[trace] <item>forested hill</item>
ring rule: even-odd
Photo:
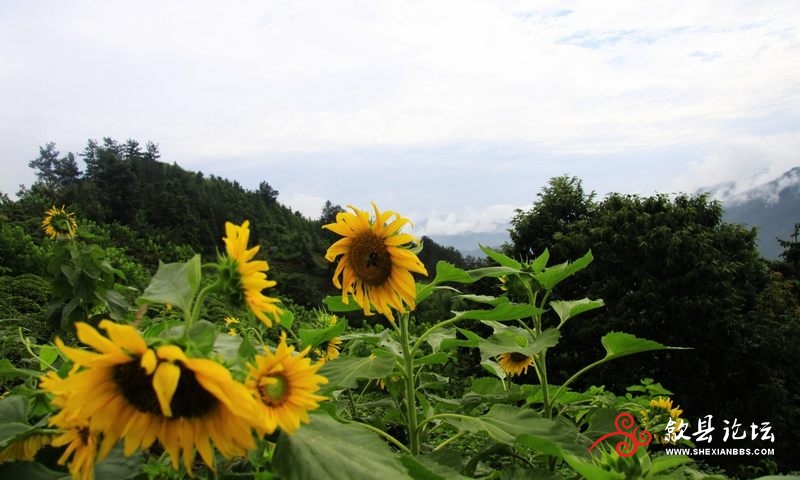
[[[254,191],[246,189],[236,181],[186,170],[177,165],[161,161],[157,145],[149,142],[143,146],[132,139],[122,143],[106,137],[101,143],[90,139],[82,152],[61,154],[52,142],[41,148],[37,158],[29,162],[38,179],[32,186],[23,188],[14,202],[4,194],[0,211],[8,224],[17,225],[34,239],[41,238],[38,222],[51,205],[64,206],[84,222],[93,221],[101,234],[110,236],[109,243],[121,246],[130,256],[152,269],[159,260],[173,261],[190,251],[199,252],[210,260],[221,247],[225,222],[251,221],[251,245],[260,244],[271,268],[270,275],[279,282],[278,292],[301,304],[315,304],[330,287],[330,270],[323,253],[336,237],[321,226],[333,221],[341,208],[328,202],[317,219],[308,219],[277,201],[278,193],[265,178]],[[431,270],[440,258],[457,254],[426,239],[430,254],[425,259]],[[447,260],[457,263],[461,255]]]

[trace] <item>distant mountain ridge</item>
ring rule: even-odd
[[[493,248],[497,248],[510,241],[510,236],[507,230],[510,227],[510,223],[503,231],[497,232],[470,232],[461,234],[449,235],[429,235],[434,241],[442,245],[450,246],[458,250],[464,256],[470,256],[478,258],[483,258],[487,256],[480,250],[479,245],[481,245]]]
[[[758,228],[758,243],[761,254],[768,259],[777,260],[783,250],[777,239],[789,240],[794,230],[795,223],[800,223],[800,166],[791,169],[774,179],[751,188],[742,189],[741,182],[726,182],[696,190],[695,194],[707,193],[711,199],[720,200],[724,209],[724,220],[731,223],[739,223]],[[501,232],[472,232],[454,235],[429,235],[433,240],[441,245],[453,247],[466,256],[481,258],[486,257],[479,248],[479,244],[491,247],[498,247],[510,241],[509,224]]]
[[[736,183],[729,182],[713,187],[698,190],[698,193],[708,193],[710,197],[721,201],[725,210],[724,220],[733,223],[740,223],[759,228],[759,250],[765,258],[776,260],[783,250],[777,239],[788,240],[793,233],[795,223],[800,223],[800,167],[794,167],[777,178],[741,192],[736,192]]]

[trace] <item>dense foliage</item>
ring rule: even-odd
[[[308,219],[277,202],[278,193],[264,180],[254,192],[230,181],[161,162],[156,144],[90,140],[82,153],[62,155],[49,143],[29,165],[36,171],[37,183],[20,191],[16,200],[0,194],[0,314],[2,391],[15,393],[0,412],[24,395],[32,399],[25,410],[14,409],[17,424],[46,420],[50,413],[31,383],[38,370],[59,367],[64,376],[70,361],[49,344],[56,332],[74,345],[73,328],[77,321],[97,325],[104,318],[141,325],[147,340],[176,342],[188,351],[241,366],[263,345],[278,344],[278,330],[266,328],[226,294],[215,294],[219,281],[201,277],[200,260],[231,266],[232,249],[221,253],[226,221],[238,225],[269,261],[270,294],[283,300],[279,328],[289,331],[298,350],[308,346],[319,359],[334,353],[320,371],[330,382],[320,391],[331,398],[295,436],[274,433],[242,465],[235,462],[221,467],[230,475],[248,474],[250,478],[303,478],[329,475],[309,455],[335,461],[324,445],[346,436],[338,472],[349,478],[455,478],[575,478],[716,478],[687,466],[688,457],[663,455],[656,449],[624,459],[603,445],[591,456],[591,441],[610,431],[615,414],[635,415],[643,428],[662,433],[670,421],[694,421],[706,415],[742,422],[770,422],[777,439],[775,457],[706,457],[742,479],[797,468],[800,389],[793,378],[800,325],[800,271],[797,238],[782,241],[783,261],[767,262],[755,250],[755,230],[723,222],[721,206],[703,196],[636,196],[612,194],[598,201],[575,177],[552,178],[528,211],[518,211],[512,221],[511,241],[502,253],[485,248],[486,259],[463,258],[458,251],[423,237],[417,256],[427,275],[414,274],[415,287],[403,289],[411,307],[394,321],[363,315],[351,296],[348,306],[330,282],[335,266],[325,260],[326,251],[339,237],[329,227],[345,209],[328,201],[317,219]],[[150,451],[127,458],[115,453],[113,465],[98,465],[98,471],[142,471],[154,479],[179,475]],[[75,237],[66,242],[48,242],[41,229],[42,214],[56,204],[81,219]]]
[[[800,384],[793,380],[799,351],[795,338],[800,332],[798,277],[792,266],[794,242],[784,242],[786,262],[769,263],[758,255],[755,229],[723,222],[721,205],[702,196],[639,196],[611,194],[600,200],[583,190],[580,179],[564,176],[552,179],[528,211],[518,211],[512,222],[512,243],[506,246],[507,253],[526,258],[547,248],[556,261],[564,261],[591,247],[597,259],[592,268],[564,287],[567,292],[582,292],[605,299],[607,308],[594,313],[592,320],[572,325],[574,335],[559,345],[557,354],[567,368],[581,363],[582,356],[597,354],[596,340],[606,332],[621,329],[668,344],[692,347],[691,352],[663,353],[622,368],[612,364],[586,378],[587,384],[601,382],[617,390],[638,377],[654,377],[674,391],[682,406],[696,418],[711,414],[719,420],[771,421],[786,447],[778,456],[785,463],[797,466],[793,452],[800,450],[800,407],[789,399],[800,397]],[[730,459],[709,458],[713,463]]]

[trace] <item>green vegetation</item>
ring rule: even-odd
[[[48,412],[32,389],[37,372],[63,361],[49,343],[57,332],[74,345],[73,324],[80,320],[95,325],[103,318],[135,322],[150,337],[169,338],[178,327],[189,350],[218,354],[242,368],[257,344],[276,343],[278,335],[213,293],[214,283],[200,275],[201,266],[219,259],[225,222],[250,221],[250,245],[259,245],[277,286],[267,292],[283,301],[282,327],[290,331],[296,345],[322,351],[335,340],[341,342],[341,356],[319,370],[330,381],[322,390],[331,399],[298,434],[269,436],[247,460],[248,468],[235,462],[221,467],[230,478],[319,477],[324,473],[309,455],[333,461],[324,444],[346,436],[338,454],[351,479],[379,474],[393,478],[501,478],[726,478],[708,473],[723,468],[727,477],[749,478],[800,469],[794,452],[800,451],[800,388],[795,373],[800,325],[800,248],[796,236],[781,242],[784,252],[780,261],[767,261],[757,253],[755,230],[722,221],[722,207],[703,196],[636,196],[612,194],[602,199],[584,191],[580,179],[567,176],[551,179],[528,211],[518,211],[512,221],[511,240],[501,252],[485,249],[486,260],[464,259],[459,252],[423,237],[419,257],[430,276],[417,279],[417,309],[392,323],[361,315],[359,306],[345,305],[330,280],[335,266],[324,260],[325,250],[339,237],[321,226],[335,221],[342,208],[328,201],[318,219],[308,219],[277,202],[278,193],[264,180],[254,192],[230,181],[161,162],[157,145],[89,141],[83,153],[62,155],[49,143],[31,163],[38,181],[20,191],[16,201],[0,194],[0,316],[2,391],[32,398],[24,410],[15,409],[15,426],[43,418]],[[650,432],[664,432],[670,421],[685,420],[696,431],[699,419],[712,414],[716,428],[712,443],[694,441],[696,447],[775,448],[775,456],[707,456],[699,465],[682,456],[664,455],[658,442],[626,459],[612,451],[614,443],[600,445],[594,457],[587,452],[593,441],[614,430],[614,417],[622,412],[634,417]],[[126,458],[116,451],[96,471],[144,472],[145,478],[173,478],[176,472],[152,451]],[[50,242],[41,230],[42,214],[55,204],[81,219],[74,241]],[[723,441],[723,420],[740,423],[749,438],[733,443]],[[775,443],[750,438],[750,424],[770,423]],[[341,321],[332,324],[325,310],[337,313]],[[226,317],[241,319],[229,326]]]

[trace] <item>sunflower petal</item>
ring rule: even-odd
[[[167,417],[172,417],[173,413],[170,405],[174,394],[177,389],[181,373],[180,369],[177,365],[167,362],[163,362],[157,368],[153,377],[153,387],[159,402],[163,414]]]

